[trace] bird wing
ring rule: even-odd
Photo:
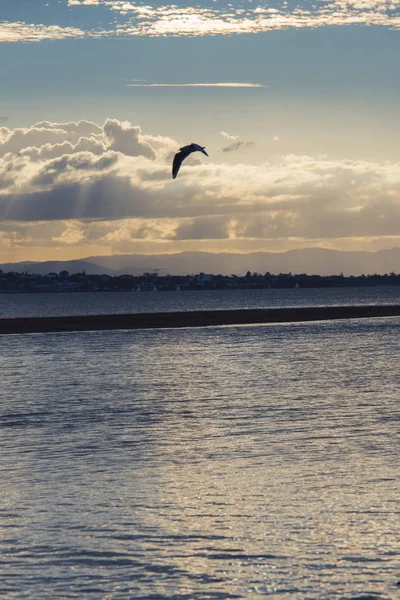
[[[191,143],[191,144],[181,147],[180,150],[181,151],[186,155],[184,156],[188,156],[188,155],[196,150],[195,145],[196,144]]]
[[[174,180],[175,179],[177,175],[181,165],[183,161],[187,156],[188,154],[184,152],[180,151],[180,152],[176,153],[173,160],[172,172],[172,176]]]

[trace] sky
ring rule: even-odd
[[[155,254],[199,250],[218,252],[285,251],[290,249],[320,247],[342,250],[375,250],[400,246],[400,77],[400,0],[232,0],[201,0],[197,4],[179,0],[170,5],[161,0],[0,0],[0,263],[30,260],[66,260],[98,255],[137,253]],[[185,160],[176,180],[171,180],[171,160],[180,147],[193,142],[206,146],[209,157],[195,153]]]

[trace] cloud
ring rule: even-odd
[[[116,120],[108,119],[107,120],[104,125],[103,130],[109,144],[109,149],[119,151],[126,155],[133,156],[142,155],[152,159],[155,159],[155,154],[150,144],[141,140],[141,129],[137,126],[133,127],[127,122],[122,123]]]
[[[32,246],[37,238],[43,246],[77,248],[88,244],[125,252],[141,244],[164,244],[175,250],[186,244],[212,243],[229,244],[231,248],[254,248],[254,244],[283,244],[295,239],[312,245],[321,239],[326,244],[339,240],[397,236],[400,229],[400,163],[378,163],[293,155],[278,156],[272,162],[259,165],[215,163],[201,158],[193,164],[187,159],[176,181],[171,179],[170,156],[180,145],[169,137],[145,135],[137,125],[108,118],[103,125],[88,122],[66,123],[42,122],[25,129],[0,129],[0,229],[2,240],[11,247]],[[231,145],[237,149],[250,142],[235,141]]]
[[[174,233],[173,238],[177,240],[192,240],[215,239],[225,239],[229,238],[229,232],[231,228],[231,219],[226,217],[225,215],[218,215],[214,216],[209,216],[186,219],[179,224]]]
[[[244,8],[236,8],[231,3],[223,7],[179,6],[175,4],[155,5],[146,5],[124,0],[68,0],[68,5],[73,11],[85,7],[95,10],[101,7],[118,14],[118,19],[106,29],[85,30],[78,27],[3,21],[0,25],[0,42],[39,42],[45,40],[59,40],[71,38],[128,37],[132,36],[167,37],[193,37],[258,33],[291,29],[312,29],[331,26],[374,26],[400,29],[400,0],[322,0],[314,5],[301,1],[290,6],[285,1],[279,9],[263,6],[251,7],[250,3]]]
[[[97,6],[101,4],[101,0],[68,0],[68,6]]]
[[[233,142],[226,146],[220,149],[224,153],[228,153],[237,151],[243,148],[249,147],[255,144],[251,141],[245,141],[237,139],[241,136],[235,135],[231,135],[225,131],[221,131],[220,134],[225,138],[230,140],[238,140]]]
[[[221,131],[220,133],[223,137],[227,139],[234,140],[238,138],[240,136],[236,135],[232,135],[224,131]]]
[[[8,117],[6,116],[0,116],[0,124],[3,124],[8,121]]]
[[[222,152],[227,153],[236,151],[242,148],[249,147],[255,144],[253,143],[255,142],[247,141],[236,141],[238,142],[234,142],[231,144],[222,148]]]
[[[77,122],[58,123],[54,123],[47,121],[43,121],[36,124],[32,127],[38,129],[57,130],[61,130],[65,132],[70,135],[81,136],[89,135],[94,134],[102,134],[102,127],[92,122],[84,120],[81,120]]]
[[[299,2],[290,8],[285,2],[281,8],[269,8],[261,5],[256,8],[235,8],[231,3],[221,8],[212,7],[167,5],[142,5],[123,0],[100,0],[96,2],[69,0],[69,6],[101,5],[128,18],[126,22],[119,22],[114,31],[119,36],[190,36],[248,34],[289,29],[314,28],[330,26],[370,25],[389,27],[395,29],[400,28],[400,18],[398,12],[400,5],[399,0],[322,0],[316,5]],[[103,32],[108,35],[113,32]]]
[[[87,32],[75,27],[63,27],[56,25],[49,26],[42,24],[33,24],[22,22],[10,22],[4,21],[0,23],[0,43],[31,42],[39,42],[45,40],[60,40],[70,38],[77,38],[86,36]]]
[[[41,148],[46,144],[54,145],[68,143],[72,145],[77,144],[82,137],[89,136],[99,136],[103,134],[103,129],[96,124],[86,121],[78,121],[80,122],[60,123],[40,122],[29,128],[16,128],[12,130],[4,127],[0,129],[0,157],[9,152],[16,153],[23,149],[31,147]]]
[[[171,88],[180,87],[204,87],[208,88],[212,87],[223,88],[266,88],[267,86],[262,84],[256,83],[240,83],[236,82],[226,83],[187,83],[179,84],[157,83],[141,83],[127,84],[126,88],[127,87],[145,87],[149,88],[154,87],[173,87]]]
[[[66,222],[64,231],[60,235],[52,237],[52,241],[57,243],[66,244],[78,244],[87,238],[83,227],[81,223],[72,221],[73,222]]]
[[[108,151],[115,151],[131,156],[145,156],[154,160],[155,154],[151,142],[159,149],[171,146],[171,141],[166,138],[141,135],[140,126],[132,127],[130,123],[107,119],[102,127],[94,123],[86,121],[63,123],[39,122],[29,128],[17,128],[13,130],[6,128],[0,128],[0,157],[9,153],[24,157],[29,157],[32,161],[47,160],[68,154],[75,154],[81,152],[89,152],[98,156]]]
[[[104,142],[94,138],[87,138],[81,137],[76,144],[67,141],[55,144],[47,143],[39,147],[30,147],[22,149],[19,153],[19,156],[28,156],[33,161],[47,160],[68,154],[73,154],[79,152],[90,152],[96,155],[103,154],[106,150],[106,146]]]
[[[63,185],[65,181],[67,185],[81,179],[81,173],[84,173],[86,178],[96,172],[108,172],[118,161],[118,154],[113,152],[107,152],[99,157],[89,152],[79,152],[71,156],[65,155],[55,159],[45,162],[35,176],[31,178],[30,182],[32,186],[45,187],[52,186],[55,184]]]
[[[169,240],[175,237],[176,223],[174,220],[165,219],[161,220],[153,219],[142,219],[127,219],[123,222],[116,225],[109,232],[104,235],[104,240],[110,242],[118,244],[128,242],[132,242],[136,240],[147,240],[151,241],[156,240],[160,241]]]

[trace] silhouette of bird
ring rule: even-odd
[[[181,148],[179,152],[175,154],[173,162],[172,173],[172,178],[175,179],[177,175],[182,163],[186,157],[193,152],[199,151],[208,156],[207,152],[205,151],[205,147],[201,147],[200,145],[193,143],[190,144]]]

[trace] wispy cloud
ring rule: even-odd
[[[255,142],[247,141],[237,141],[223,148],[222,147],[222,152],[227,153],[236,151],[242,148],[249,147],[255,144],[253,143]]]
[[[240,135],[232,135],[222,130],[220,133],[226,140],[231,140],[231,143],[226,146],[218,149],[224,153],[228,153],[237,151],[244,148],[252,146],[256,142],[241,140],[239,140]]]
[[[61,27],[56,25],[48,26],[41,24],[31,24],[23,22],[0,22],[0,43],[5,42],[13,43],[18,42],[39,42],[45,40],[59,40],[69,38],[75,38],[84,37],[88,33],[78,28],[70,27]]]
[[[121,23],[116,26],[115,33],[122,36],[190,36],[247,34],[294,28],[315,28],[329,26],[364,25],[386,26],[395,29],[400,29],[400,0],[323,0],[310,8],[310,3],[302,2],[290,8],[286,4],[281,8],[271,8],[260,6],[254,9],[236,8],[229,4],[222,9],[197,6],[178,6],[174,4],[157,6],[147,5],[139,5],[133,2],[118,0],[69,0],[69,6],[100,5],[129,18],[126,23]]]
[[[103,3],[102,2],[101,0],[69,0],[68,2],[68,6],[97,6]]]
[[[220,134],[226,139],[234,140],[238,138],[240,136],[236,135],[232,135],[224,131],[221,131]]]
[[[7,116],[0,116],[0,124],[5,124],[3,123],[7,122],[8,118]]]
[[[290,7],[285,3],[279,8],[270,8],[263,6],[252,8],[236,8],[230,3],[223,8],[195,6],[179,6],[175,4],[155,5],[145,5],[123,0],[68,0],[68,6],[76,11],[79,7],[106,8],[120,16],[117,22],[108,29],[85,30],[74,26],[67,27],[21,22],[0,22],[0,42],[39,42],[45,40],[57,40],[86,37],[194,37],[241,34],[250,34],[291,29],[312,29],[330,26],[377,26],[400,30],[400,0],[321,0],[314,6],[304,1]]]
[[[208,88],[212,87],[227,88],[267,88],[268,86],[258,83],[225,82],[221,82],[217,83],[181,83],[177,84],[165,83],[135,83],[127,84],[127,87],[168,87],[172,88],[179,87],[177,88],[186,87],[204,87]]]

